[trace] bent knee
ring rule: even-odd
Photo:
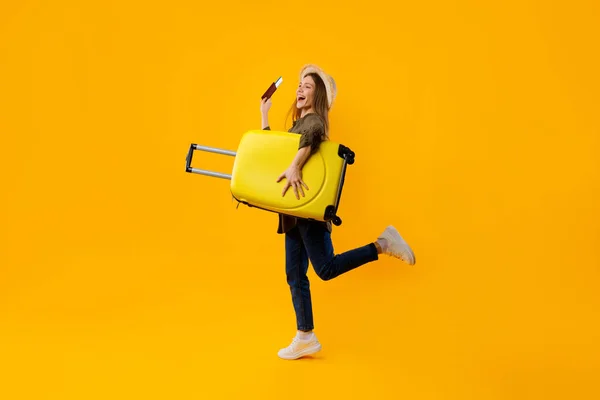
[[[316,274],[321,280],[326,281],[330,280],[334,277],[330,269],[325,266],[324,267],[318,268],[315,269]]]

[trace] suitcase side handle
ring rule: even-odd
[[[193,168],[191,166],[194,151],[196,150],[215,153],[225,155],[236,157],[236,152],[229,150],[221,149],[212,147],[204,146],[192,143],[189,148],[188,153],[186,159],[186,172],[199,174],[225,179],[231,180],[232,177],[231,174],[227,174],[208,170]]]

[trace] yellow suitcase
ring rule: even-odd
[[[186,172],[201,174],[230,180],[230,190],[233,196],[239,203],[264,210],[312,220],[329,221],[338,226],[343,222],[337,214],[348,164],[353,164],[355,155],[347,146],[330,141],[321,142],[318,150],[308,159],[302,170],[302,178],[310,190],[304,190],[305,196],[297,199],[291,187],[282,197],[282,190],[286,180],[277,182],[277,178],[289,167],[298,150],[300,134],[268,130],[251,130],[242,135],[237,151],[226,150],[191,143],[186,160]],[[203,169],[192,168],[191,164],[195,150],[211,152],[235,157],[231,174],[227,174]]]

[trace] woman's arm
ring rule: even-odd
[[[303,129],[301,135],[299,142],[299,148],[292,162],[286,171],[278,177],[277,183],[284,178],[288,179],[281,195],[284,196],[290,186],[293,188],[296,198],[299,199],[299,193],[304,197],[304,193],[303,188],[310,190],[302,179],[302,168],[310,157],[314,150],[318,148],[323,138],[324,128],[319,118],[312,117],[307,128]]]
[[[280,182],[283,178],[287,178],[287,182],[282,192],[282,196],[284,196],[288,189],[292,186],[296,198],[299,199],[299,194],[305,196],[303,189],[310,190],[302,179],[302,169],[307,160],[310,158],[311,152],[311,146],[305,146],[298,150],[292,162],[286,171],[279,176],[276,182]]]
[[[272,103],[270,98],[268,99],[262,99],[261,102],[261,114],[262,118],[261,125],[261,129],[265,130],[269,128],[268,115],[268,113]]]
[[[291,164],[290,167],[297,168],[301,170],[306,162],[309,158],[311,154],[311,148],[310,146],[306,146],[301,148],[297,151],[296,155]]]

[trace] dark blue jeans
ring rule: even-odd
[[[292,300],[296,316],[297,330],[308,331],[314,329],[312,306],[309,281],[307,275],[309,260],[318,276],[324,280],[329,280],[367,263],[378,259],[377,247],[372,243],[335,255],[330,234],[325,224],[313,221],[298,219],[298,224],[285,234],[286,266],[287,282],[291,291]]]

